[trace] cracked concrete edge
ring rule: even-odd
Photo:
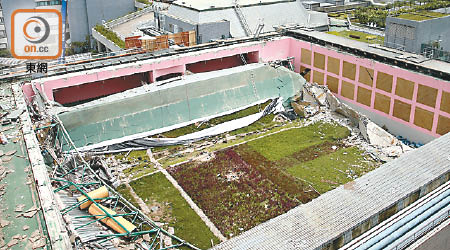
[[[223,242],[227,240],[228,239],[224,236],[222,234],[217,227],[213,224],[202,210],[195,204],[191,198],[183,189],[178,183],[161,165],[153,156],[153,155],[150,148],[148,151],[147,149],[147,154],[149,157],[152,163],[154,163],[158,170],[160,170],[171,184],[177,189],[189,205],[197,214],[210,230],[213,234]]]
[[[18,84],[13,84],[12,88],[17,106],[17,108],[25,110],[19,117],[21,122],[22,128],[21,128],[27,151],[37,191],[39,198],[39,202],[42,209],[45,220],[45,222],[52,249],[72,249],[72,247],[64,221],[56,203],[55,197],[51,183],[43,157],[41,153],[37,139],[33,129],[31,119],[29,114],[27,108],[21,88]]]

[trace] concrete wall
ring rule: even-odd
[[[92,29],[91,32],[92,32],[92,36],[95,40],[96,41],[98,46],[103,46],[107,49],[111,51],[120,51],[123,49],[121,48],[113,42],[94,29]],[[101,51],[99,47],[99,51]],[[96,45],[95,43],[94,46]]]
[[[199,24],[191,22],[187,20],[168,15],[161,14],[161,16],[164,21],[162,22],[164,30],[169,31],[175,33],[181,32],[180,28],[184,31],[188,31],[195,30],[197,35],[197,42],[198,44],[210,42],[212,40],[222,39],[230,37],[230,22],[225,20],[215,22],[203,23]]]
[[[176,25],[179,31],[180,27],[184,31],[188,31],[195,30],[196,32],[196,24],[185,20],[178,19],[172,16],[161,14],[160,13],[160,18],[163,20],[161,24],[164,30],[171,32],[176,33],[174,29],[174,25]]]
[[[440,39],[444,42],[440,43],[444,50],[450,51],[450,29],[448,25],[450,22],[450,16],[439,18],[435,18],[430,20],[418,21],[409,20],[393,17],[387,17],[386,22],[385,46],[395,48],[404,47],[407,52],[417,53],[421,53],[421,44]]]
[[[71,41],[85,41],[86,35],[91,35],[91,29],[97,24],[101,24],[102,20],[107,21],[124,15],[133,11],[134,11],[134,0],[116,0],[112,1],[108,0],[72,0],[68,2],[68,15],[71,37]]]
[[[205,43],[209,42],[213,40],[228,38],[230,37],[230,22],[225,20],[221,21],[208,23],[203,23],[198,25],[197,40],[199,44],[201,43]]]
[[[35,7],[35,1],[33,0],[2,0],[1,3],[2,4],[4,21],[7,35],[8,42],[8,46],[10,47],[11,41],[11,15],[14,10],[19,9],[34,9]]]
[[[82,42],[86,40],[86,36],[90,35],[89,28],[88,20],[87,7],[86,0],[74,0],[72,1],[68,1],[68,20],[70,32],[71,41],[73,42],[77,41]]]

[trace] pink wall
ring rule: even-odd
[[[293,39],[290,47],[292,56],[295,56],[295,64],[298,71],[301,66],[312,69],[309,81],[313,81],[314,70],[324,74],[324,84],[327,84],[327,76],[332,76],[339,79],[339,88],[337,96],[342,99],[383,116],[388,117],[393,120],[414,128],[415,129],[435,137],[441,136],[436,133],[439,116],[450,118],[450,114],[440,110],[441,100],[443,91],[450,92],[450,83],[442,80],[385,64],[351,55],[345,54],[303,41]],[[417,102],[418,84],[433,88],[438,90],[435,107],[431,107]],[[421,127],[414,124],[416,107],[429,111],[434,113],[432,129],[430,130]],[[398,77],[414,82],[414,91],[412,100],[404,98],[395,94],[397,81]],[[398,100],[411,105],[410,117],[408,122],[398,118],[393,115],[394,105],[394,100]],[[393,76],[392,88],[390,92],[378,89],[376,85],[376,81],[379,72],[387,73]],[[374,106],[376,92],[384,95],[390,97],[390,108],[388,114],[375,109]],[[375,70],[374,71],[372,87],[359,82],[360,66]],[[357,102],[357,95],[358,87],[372,91],[371,96],[370,107]],[[343,62],[346,61],[356,65],[356,73],[355,80],[350,79],[343,76]],[[342,81],[346,81],[355,85],[354,95],[353,98],[343,97],[341,91]],[[333,57],[339,59],[340,67],[339,74],[328,72],[328,57]],[[314,52],[326,55],[325,60],[325,71],[314,66]],[[300,62],[302,48],[307,49],[311,51],[311,65]]]
[[[159,77],[162,76],[174,73],[180,73],[184,75],[186,68],[184,64],[180,65],[166,68],[157,69],[153,71],[153,80],[152,82]]]
[[[206,61],[198,62],[191,64],[186,65],[186,69],[194,73],[197,73],[214,71],[222,69],[230,68],[238,66],[243,65],[243,63],[241,59],[238,55],[234,55],[229,57],[214,59]]]
[[[152,83],[157,77],[173,73],[185,73],[185,64],[188,64],[236,55],[260,51],[259,56],[262,61],[271,61],[288,57],[289,49],[279,49],[282,48],[289,48],[290,38],[286,38],[268,42],[256,42],[250,45],[245,45],[237,47],[219,49],[214,51],[208,50],[169,57],[164,60],[151,60],[155,63],[149,63],[149,61],[143,61],[121,68],[117,67],[97,70],[96,71],[82,74],[77,73],[65,75],[51,79],[44,79],[43,85],[44,91],[47,96],[50,100],[54,100],[53,91],[61,88],[109,79],[144,72],[154,72],[150,75]],[[34,95],[29,87],[24,87],[24,93],[28,98]]]
[[[54,100],[53,92],[58,89],[130,75],[143,72],[149,72],[150,83],[154,81],[157,77],[173,73],[184,73],[187,65],[198,67],[205,61],[215,62],[222,58],[236,57],[236,55],[248,53],[251,61],[257,61],[266,62],[294,57],[295,72],[300,72],[300,67],[306,67],[312,69],[311,76],[316,72],[323,73],[324,77],[324,84],[327,84],[327,75],[339,79],[337,96],[351,103],[406,125],[435,137],[440,136],[436,133],[439,116],[450,118],[450,114],[440,110],[441,99],[443,91],[450,92],[450,86],[448,82],[374,61],[342,53],[303,41],[286,37],[273,40],[232,46],[216,49],[190,53],[159,59],[138,62],[122,68],[107,68],[73,76],[66,75],[50,80],[44,79],[43,85],[44,91],[50,100]],[[419,84],[437,89],[438,92],[434,108],[417,102],[417,96]],[[414,82],[414,96],[410,101],[395,94],[398,77]],[[416,107],[432,112],[434,116],[431,131],[414,124]],[[398,100],[411,105],[411,111],[409,122],[393,116],[394,100]],[[392,88],[390,92],[378,89],[376,85],[377,76],[380,71],[393,76]],[[377,92],[390,98],[390,106],[388,114],[374,109],[375,96]],[[358,82],[360,72],[359,65],[374,70],[372,87]],[[357,102],[357,93],[359,87],[371,91],[370,107]],[[343,64],[344,60],[357,66],[355,80],[349,79],[343,76]],[[339,59],[340,70],[338,74],[328,72],[327,66],[329,56]],[[341,91],[343,81],[354,84],[354,94],[352,98],[343,97]],[[325,55],[325,68],[321,69],[314,66],[314,51]],[[301,62],[301,48],[311,50],[311,66]],[[25,85],[23,89],[26,96],[30,98],[34,94],[29,85]],[[207,66],[197,70],[208,70]],[[312,77],[306,80],[312,81]]]
[[[80,101],[99,97],[121,92],[129,89],[139,87],[145,79],[143,73],[137,74],[99,81],[57,89],[54,90],[53,95],[56,102],[63,104],[72,103]]]

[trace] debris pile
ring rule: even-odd
[[[339,100],[330,92],[326,86],[308,83],[305,84],[300,94],[294,97],[291,101],[291,105],[295,113],[301,117],[307,118],[307,123],[314,122],[321,120],[328,121],[335,121],[349,128],[352,134],[347,141],[350,145],[357,145],[362,149],[372,154],[382,161],[389,161],[413,149],[377,125],[368,118],[353,109]]]

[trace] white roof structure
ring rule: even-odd
[[[327,14],[317,12],[307,11],[300,1],[292,0],[237,0],[244,19],[253,34],[261,22],[265,24],[262,33],[266,32],[275,31],[274,27],[282,25],[301,25],[307,27],[314,27],[323,26],[328,24]],[[234,3],[234,0],[177,0],[168,8],[168,15],[183,19],[193,23],[206,23],[226,20],[230,21],[230,32],[233,37],[242,37],[246,36],[246,32]]]

